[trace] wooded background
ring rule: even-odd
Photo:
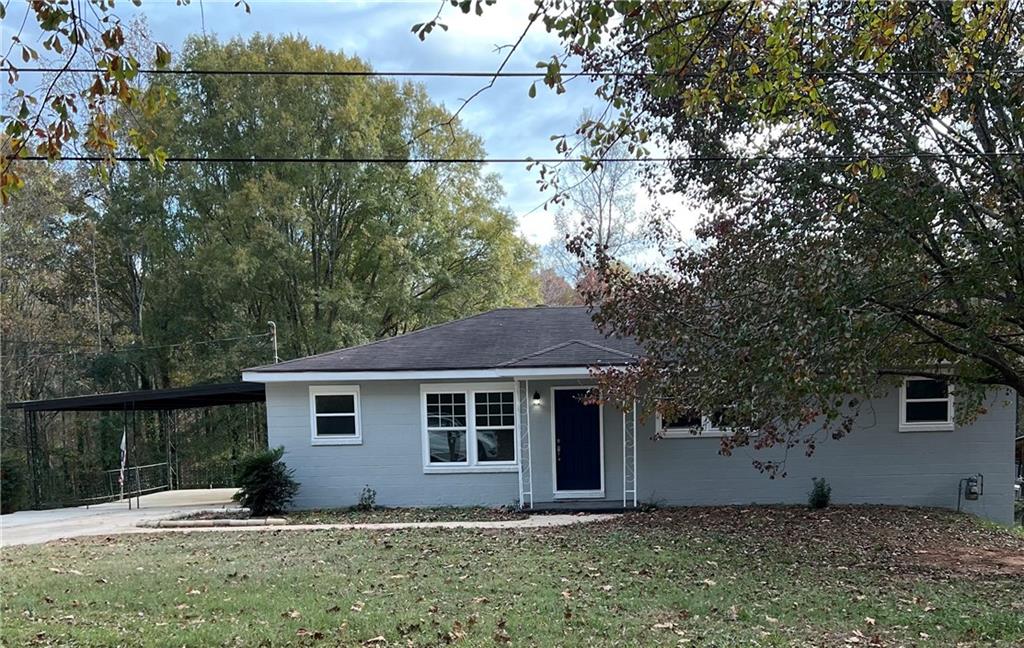
[[[26,185],[3,210],[2,396],[5,403],[71,395],[238,380],[240,369],[273,361],[267,322],[276,321],[282,360],[362,343],[501,306],[534,305],[541,299],[535,269],[536,250],[516,234],[514,217],[502,206],[502,188],[475,164],[168,164],[162,172],[146,164],[118,164],[99,175],[84,165],[19,163]],[[375,78],[207,76],[166,77],[167,104],[151,115],[122,115],[159,134],[160,144],[173,155],[229,157],[484,157],[481,140],[454,121],[442,129],[450,114],[429,100],[422,87]],[[40,415],[47,476],[43,504],[62,505],[86,497],[99,473],[118,466],[122,414]],[[190,412],[179,418],[183,487],[230,485],[235,460],[263,440],[264,414],[252,405]],[[361,60],[312,45],[303,39],[256,36],[248,41],[190,37],[179,60],[181,67],[195,69],[365,70]],[[133,465],[164,460],[164,417],[141,416]],[[25,438],[20,412],[1,413],[4,464],[25,461]]]

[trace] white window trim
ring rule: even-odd
[[[948,391],[946,398],[915,399],[909,399],[909,402],[948,402],[948,421],[935,421],[907,422],[906,417],[908,399],[907,394],[907,382],[911,380],[931,380],[926,377],[913,377],[909,376],[904,378],[899,387],[899,432],[908,432],[951,431],[955,429],[955,409],[954,388],[952,384],[947,383]]]
[[[475,404],[476,394],[482,392],[511,392],[515,403],[515,383],[425,383],[420,385],[421,440],[423,469],[425,474],[482,473],[494,473],[517,472],[519,451],[518,430],[520,425],[518,408],[513,406],[514,415],[513,438],[515,457],[513,461],[500,461],[479,462],[477,457]],[[466,394],[466,462],[431,463],[427,416],[426,397],[428,393],[434,394],[453,393]]]
[[[660,413],[656,413],[655,422],[656,428],[661,434],[661,438],[684,439],[719,438],[730,436],[734,434],[733,430],[729,428],[718,428],[714,426],[710,417],[702,416],[702,423],[699,429],[694,427],[684,427],[670,428],[664,427],[663,419]]]
[[[316,446],[341,445],[362,445],[360,389],[355,385],[315,385],[309,387],[310,429],[311,445]],[[326,396],[329,395],[354,395],[354,412],[355,436],[317,436],[317,416],[354,416],[346,414],[316,414],[316,396]]]

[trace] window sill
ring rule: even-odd
[[[310,445],[317,446],[353,445],[361,445],[363,440],[359,437],[354,438],[313,438]]]
[[[518,472],[518,464],[504,464],[495,466],[481,465],[458,465],[454,466],[432,465],[424,466],[423,470],[425,474],[448,474],[471,473],[507,473]]]
[[[910,432],[949,432],[953,431],[955,427],[955,423],[899,423],[899,432],[907,433]]]
[[[667,430],[663,430],[662,439],[689,439],[712,438],[718,438],[732,436],[732,432],[717,430],[707,430],[695,433],[687,429]]]

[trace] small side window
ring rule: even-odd
[[[901,386],[900,401],[900,431],[939,431],[952,430],[954,426],[954,407],[951,388],[947,381],[928,378],[906,378]]]
[[[719,425],[716,415],[706,416],[697,411],[689,411],[670,421],[664,419],[659,415],[657,419],[658,429],[663,438],[694,438],[727,436],[731,434],[730,430]]]
[[[312,440],[313,445],[352,445],[361,443],[361,429],[359,417],[359,387],[310,387],[310,396]]]

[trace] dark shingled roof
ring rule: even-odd
[[[582,307],[544,307],[499,309],[363,345],[265,366],[251,368],[246,371],[282,372],[331,371],[330,372],[477,369],[524,367],[571,367],[624,364],[636,359],[641,350],[632,340],[607,337],[597,330],[586,308]]]

